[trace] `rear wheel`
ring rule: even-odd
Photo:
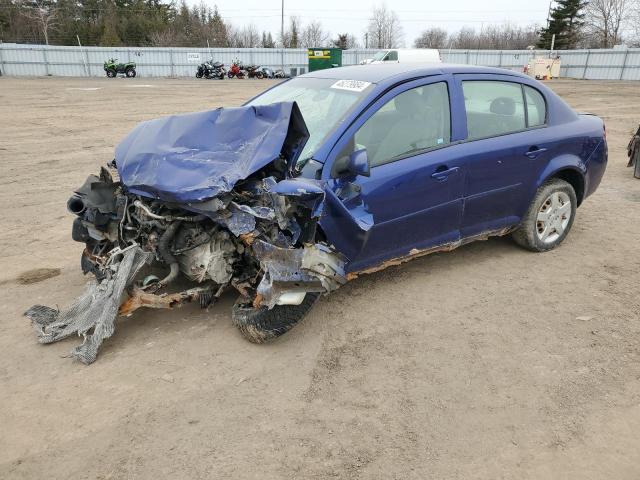
[[[127,77],[132,78],[136,76],[136,72],[135,69],[131,68],[128,68],[125,73]]]
[[[555,178],[544,183],[538,190],[520,226],[512,235],[513,239],[521,246],[532,251],[539,252],[551,250],[557,246],[566,238],[573,224],[577,207],[577,198],[573,187],[566,181]]]
[[[107,69],[106,72],[107,77],[111,78],[115,78],[117,74],[115,69],[111,68],[109,69]]]
[[[233,306],[232,315],[233,323],[247,340],[253,343],[261,344],[281,336],[292,328],[305,316],[319,298],[320,293],[307,293],[302,303],[298,305],[276,305],[270,310],[266,308],[255,308],[240,297]]]

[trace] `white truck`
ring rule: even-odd
[[[363,60],[360,64],[400,63],[441,63],[441,58],[438,49],[385,49],[378,52],[371,58]]]

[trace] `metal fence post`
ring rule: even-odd
[[[169,50],[170,60],[170,65],[171,77],[175,77],[175,72],[174,61],[173,50],[171,49]]]
[[[589,60],[591,52],[590,48],[587,52],[587,56],[585,60],[585,63],[583,71],[582,79],[586,79],[586,72],[589,64]]]
[[[3,51],[4,50],[3,45],[0,44],[0,76],[5,75],[6,75],[4,60],[4,56]]]
[[[629,51],[629,48],[626,48],[623,62],[620,73],[619,80],[622,80],[624,75],[624,72],[626,67],[627,59]]]
[[[49,69],[49,65],[48,58],[46,51],[47,46],[42,46],[42,52],[44,61],[45,71],[46,76],[50,76],[51,74]]]
[[[499,52],[499,63],[498,67],[501,68],[502,66],[502,60],[503,52],[501,49]]]

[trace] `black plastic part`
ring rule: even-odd
[[[77,217],[74,221],[72,227],[72,239],[75,241],[85,243],[90,239],[90,236],[88,230],[82,223],[81,218]]]

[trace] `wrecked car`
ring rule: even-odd
[[[85,293],[65,311],[35,305],[27,312],[37,329],[40,341],[47,344],[73,334],[85,335],[85,341],[73,351],[74,357],[88,364],[95,360],[102,340],[113,334],[116,315],[130,315],[139,308],[170,308],[193,300],[208,308],[227,289],[239,293],[231,316],[245,338],[257,344],[282,335],[298,322],[319,298],[356,277],[436,251],[450,250],[471,241],[510,233],[519,245],[539,253],[562,243],[572,226],[578,205],[599,186],[608,159],[604,123],[595,116],[578,114],[543,84],[521,74],[500,69],[443,65],[420,66],[396,64],[349,67],[318,71],[283,82],[261,94],[243,106],[168,117],[141,123],[116,148],[114,161],[79,187],[67,203],[74,216],[72,238],[84,245],[81,268],[96,277]]]

